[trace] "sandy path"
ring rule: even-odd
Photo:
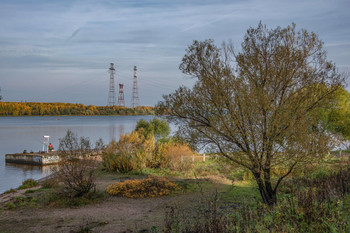
[[[94,232],[138,232],[142,230],[149,229],[153,226],[162,226],[167,206],[176,204],[186,206],[186,203],[193,203],[197,194],[186,194],[172,197],[151,198],[139,199],[132,199],[120,197],[111,197],[102,203],[71,209],[67,208],[57,209],[52,208],[42,209],[25,209],[17,211],[4,211],[0,216],[0,232],[75,232],[80,230],[85,227],[89,227]]]

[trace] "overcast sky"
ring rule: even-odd
[[[4,101],[66,102],[99,105],[106,105],[108,100],[109,78],[108,69],[111,62],[115,63],[116,71],[116,83],[124,83],[124,88],[126,105],[130,107],[134,65],[138,66],[138,81],[140,104],[153,106],[162,99],[162,95],[172,92],[180,85],[191,85],[193,80],[181,73],[178,68],[187,47],[194,40],[214,39],[219,46],[223,41],[232,39],[235,46],[239,46],[247,29],[258,25],[260,20],[270,28],[278,26],[285,27],[295,21],[298,29],[304,28],[317,33],[328,51],[328,58],[336,63],[340,69],[350,68],[350,1],[331,0],[327,1],[317,0],[294,0],[290,1],[276,0],[233,0],[229,1],[201,0],[153,0],[147,1],[125,0],[97,0],[93,1],[63,0],[0,0],[0,85]]]

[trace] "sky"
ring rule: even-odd
[[[194,81],[179,70],[179,65],[187,47],[195,40],[214,39],[216,44],[231,40],[235,46],[239,47],[248,28],[257,26],[260,21],[269,28],[285,27],[294,22],[299,30],[303,28],[318,34],[328,52],[328,59],[336,63],[340,71],[350,69],[350,0],[343,0],[262,0],[151,0],[147,1],[133,0],[0,0],[0,84],[3,101],[56,102],[82,103],[88,105],[107,105],[109,88],[109,63],[115,63],[116,96],[118,93],[118,83],[123,83],[126,106],[131,106],[133,78],[133,67],[138,66],[138,84],[140,105],[153,106],[162,99],[162,95],[172,93],[179,85],[191,86]]]

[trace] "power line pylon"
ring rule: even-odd
[[[118,102],[118,106],[125,106],[124,96],[123,85],[124,84],[119,83],[119,89]]]
[[[132,104],[132,108],[134,108],[138,106],[139,104],[138,86],[137,83],[137,69],[135,65],[134,67],[134,72],[133,87]]]
[[[1,90],[1,86],[0,89],[0,102],[2,99]]]
[[[115,104],[115,90],[114,77],[115,71],[114,67],[114,63],[110,63],[109,74],[110,72],[110,80],[109,89],[108,102],[108,106],[114,106]]]

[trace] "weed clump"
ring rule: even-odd
[[[170,181],[164,177],[151,176],[145,179],[139,180],[129,180],[122,182],[118,182],[108,186],[105,191],[111,195],[128,197],[129,198],[138,198],[153,197],[164,196],[168,195],[173,191],[180,190],[180,187],[175,183]]]
[[[12,188],[11,189],[4,192],[4,194],[7,194],[16,192],[16,190]]]
[[[18,189],[23,189],[35,187],[39,185],[39,183],[33,179],[28,179],[24,181],[23,180],[21,187],[20,185]]]

